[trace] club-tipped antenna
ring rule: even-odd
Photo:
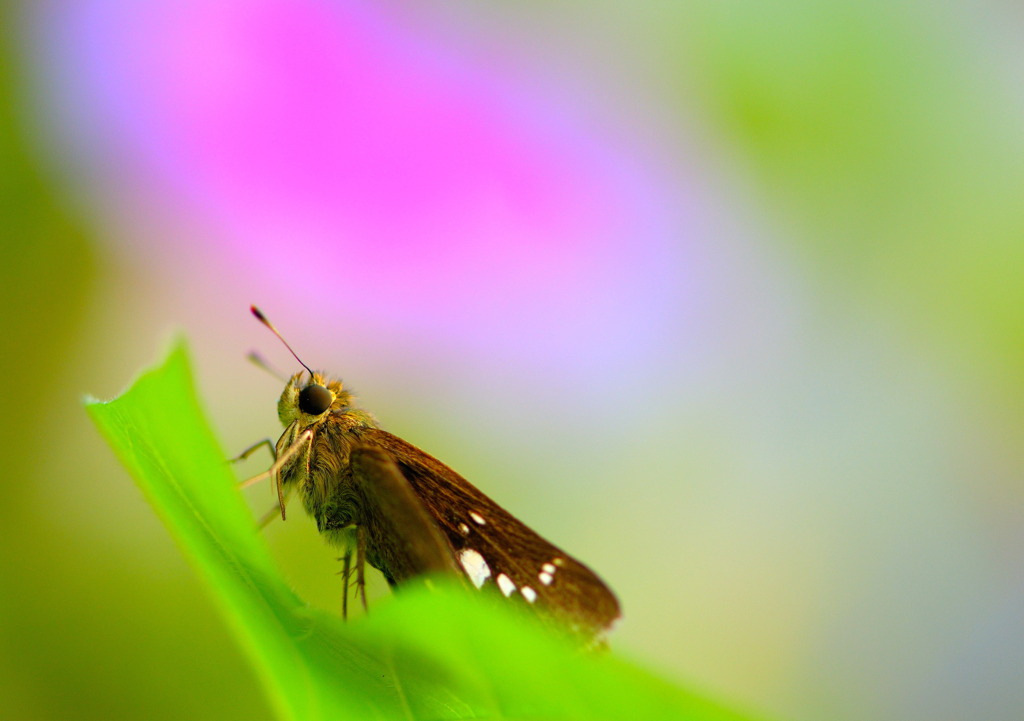
[[[311,379],[313,376],[313,372],[298,356],[276,328],[257,307],[253,305],[250,309],[253,315],[276,335],[302,367],[306,369],[310,374]]]

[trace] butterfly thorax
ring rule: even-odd
[[[316,520],[320,532],[331,536],[342,529],[363,522],[359,505],[352,489],[350,463],[351,451],[363,430],[379,427],[376,421],[368,412],[352,406],[354,395],[344,389],[340,380],[330,379],[316,372],[307,382],[302,381],[303,373],[298,373],[289,380],[278,403],[278,415],[286,429],[276,445],[279,456],[295,444],[306,444],[281,471],[281,481],[285,489],[296,489],[307,513]],[[325,389],[329,395],[322,398],[318,408],[308,400],[312,386],[315,393]]]

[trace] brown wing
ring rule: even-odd
[[[473,584],[482,589],[496,589],[509,598],[515,598],[541,612],[556,616],[574,632],[591,636],[607,629],[621,614],[616,597],[594,572],[537,534],[444,464],[396,436],[378,429],[372,429],[360,434],[360,443],[379,446],[391,456],[428,513],[445,536],[461,569]]]
[[[373,506],[373,513],[367,514],[366,529],[372,564],[383,571],[391,584],[400,583],[425,574],[459,573],[460,569],[456,565],[447,542],[418,499],[391,456],[378,446],[360,445],[351,450],[351,461],[353,485],[364,506]]]

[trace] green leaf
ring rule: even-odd
[[[743,717],[673,686],[607,653],[587,654],[550,635],[524,617],[480,601],[475,595],[453,588],[411,588],[378,605],[366,617],[347,623],[332,614],[309,607],[290,589],[278,571],[239,491],[228,463],[198,404],[184,344],[178,344],[161,366],[142,375],[127,393],[110,402],[88,401],[88,412],[126,465],[195,568],[202,574],[260,675],[271,700],[282,718],[306,721],[318,719],[571,718],[585,719],[664,718],[710,721],[738,720]]]

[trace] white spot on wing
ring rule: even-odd
[[[552,575],[556,572],[556,568],[553,564],[549,563],[542,564],[542,571],[547,574]]]
[[[486,524],[485,519],[480,515],[475,512],[470,512],[470,516],[473,521],[477,524],[482,526]]]
[[[527,601],[531,603],[536,602],[537,594],[535,590],[528,586],[524,586],[521,590],[522,594]]]
[[[464,523],[460,523],[458,527],[460,532],[464,535],[468,535],[470,530],[468,526]]]
[[[516,585],[504,574],[499,574],[496,579],[498,585],[504,595],[508,598],[516,589]]]
[[[546,585],[550,585],[553,581],[553,575],[549,573],[545,572],[541,572],[538,577],[542,584]]]
[[[491,575],[491,571],[488,565],[480,553],[473,549],[466,548],[458,553],[458,559],[469,578],[476,588],[481,588],[485,581]]]

